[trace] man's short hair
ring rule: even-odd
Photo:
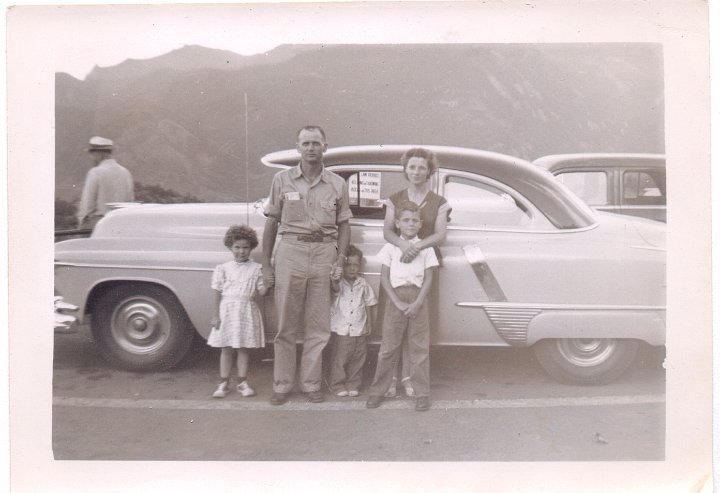
[[[296,140],[299,140],[299,136],[300,134],[303,130],[308,131],[317,131],[321,134],[324,141],[327,141],[326,136],[324,131],[320,126],[312,125],[306,125],[298,130],[296,136]]]
[[[347,248],[346,253],[346,258],[353,256],[357,256],[361,263],[363,259],[363,254],[361,250],[359,249],[354,245],[350,244]]]
[[[395,209],[395,219],[400,219],[402,212],[408,211],[420,214],[420,207],[415,203],[411,201],[404,201],[398,205]]]

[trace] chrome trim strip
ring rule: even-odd
[[[457,231],[474,231],[487,232],[510,233],[539,234],[552,234],[575,233],[588,231],[596,228],[600,225],[597,222],[593,224],[582,228],[568,229],[540,230],[501,229],[495,228],[487,228],[479,226],[460,226],[448,224],[446,229]],[[352,218],[350,223],[354,226],[356,225],[370,227],[383,227],[383,219],[374,219]],[[374,221],[372,222],[364,222],[366,221]]]
[[[60,267],[65,266],[70,267],[91,268],[114,269],[128,269],[151,270],[189,271],[213,272],[214,268],[186,267],[153,266],[118,264],[90,264],[67,262],[54,262],[55,267]]]
[[[528,325],[533,318],[543,311],[540,309],[529,309],[525,307],[509,306],[506,304],[496,304],[489,306],[485,306],[484,310],[499,335],[507,342],[512,345],[525,345],[527,338]]]
[[[656,247],[640,245],[631,245],[630,248],[645,250],[658,251],[666,252],[667,250],[666,248],[660,247]]]
[[[666,306],[632,305],[595,305],[573,304],[555,304],[533,303],[501,302],[485,301],[468,301],[464,302],[456,302],[455,305],[459,307],[486,308],[506,308],[552,310],[638,310],[649,311],[666,310]]]
[[[491,232],[508,233],[540,234],[562,234],[584,232],[597,228],[600,224],[596,222],[591,225],[582,228],[566,229],[540,230],[501,229],[480,227],[480,226],[475,227],[467,226],[454,226],[448,223],[447,230],[472,231]]]
[[[497,302],[506,302],[507,298],[488,263],[484,254],[478,245],[473,244],[462,247],[463,252],[475,275],[490,301]]]
[[[377,227],[382,228],[384,225],[382,219],[370,219],[350,218],[350,222],[353,226],[357,225],[371,227]],[[375,221],[373,222],[363,222],[365,221]]]
[[[183,271],[213,272],[214,268],[186,267],[151,266],[121,265],[123,264],[87,264],[68,262],[54,262],[55,267],[68,267],[91,268],[114,269],[127,269],[150,270]],[[380,272],[364,272],[363,276],[380,276]]]

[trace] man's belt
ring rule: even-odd
[[[326,235],[319,233],[305,234],[287,233],[283,233],[282,237],[288,237],[288,238],[303,242],[333,242],[336,240],[332,236]]]

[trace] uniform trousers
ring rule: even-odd
[[[402,349],[403,337],[407,336],[410,381],[417,397],[429,396],[429,346],[430,336],[427,300],[423,303],[419,312],[415,318],[408,318],[388,298],[383,319],[383,331],[374,380],[369,392],[372,395],[384,395],[390,387]],[[415,301],[421,289],[415,286],[402,286],[394,288],[395,293],[403,302],[410,303]]]
[[[293,234],[288,238],[282,238],[275,253],[275,302],[278,318],[278,333],[274,341],[274,371],[273,392],[286,393],[291,391],[295,383],[297,366],[296,355],[296,345],[299,332],[304,329],[303,349],[300,363],[299,384],[301,392],[311,392],[320,390],[322,375],[322,353],[330,338],[330,312],[331,298],[330,277],[332,265],[337,259],[336,242],[300,242]]]

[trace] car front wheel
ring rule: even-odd
[[[533,346],[536,357],[545,370],[554,378],[562,383],[569,384],[604,384],[616,379],[630,367],[634,360],[639,346],[638,341],[630,339],[618,339],[578,338],[576,339],[548,339],[540,341]]]
[[[92,314],[92,332],[105,359],[115,366],[134,371],[164,370],[174,366],[188,353],[193,337],[193,328],[187,317],[183,308],[172,294],[159,286],[128,284],[114,287],[105,292],[95,304]]]

